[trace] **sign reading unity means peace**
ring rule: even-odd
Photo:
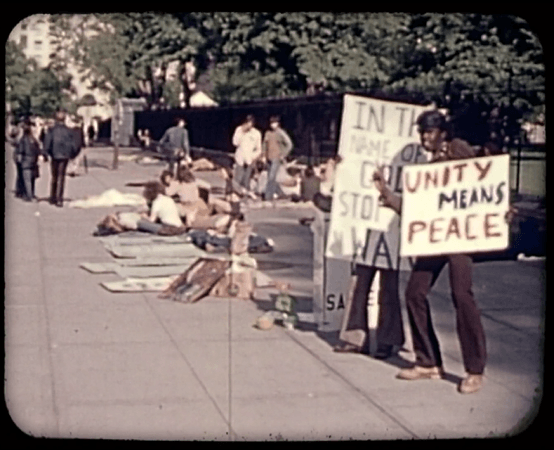
[[[400,233],[400,223],[398,215],[391,209],[380,205],[378,192],[373,181],[373,175],[378,166],[384,166],[384,171],[389,187],[400,196],[402,189],[402,167],[407,164],[426,162],[428,156],[419,143],[416,120],[421,113],[429,108],[424,106],[380,100],[361,96],[345,95],[344,99],[338,153],[342,158],[336,169],[331,218],[326,257],[352,260],[356,254],[356,262],[386,269],[398,269],[401,264],[399,253]]]
[[[504,218],[509,209],[509,176],[510,158],[508,154],[488,157],[475,158],[423,165],[404,167],[401,237],[401,256],[416,256],[501,250],[507,249],[509,242],[509,227]]]

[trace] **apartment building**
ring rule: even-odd
[[[46,67],[51,61],[51,56],[56,50],[52,40],[52,25],[49,14],[35,14],[25,18],[18,23],[11,32],[8,39],[20,44],[24,53],[27,57],[35,60],[41,68]],[[110,103],[108,94],[97,89],[93,90],[88,87],[87,83],[80,80],[80,74],[78,68],[69,61],[67,68],[68,73],[72,76],[72,84],[75,89],[74,100],[77,101],[82,98],[87,94],[92,94],[97,101],[97,105],[79,108],[78,112],[84,119],[86,124],[90,123],[93,117],[98,117],[103,120],[111,117],[113,108]],[[76,14],[75,18],[79,18]]]
[[[45,14],[35,14],[24,19],[17,24],[9,35],[9,39],[20,44],[26,57],[34,59],[38,63],[39,67],[44,67],[48,65],[50,61],[50,55],[53,50],[50,33],[50,23],[49,16]]]

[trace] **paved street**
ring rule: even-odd
[[[98,222],[110,212],[129,208],[58,209],[44,201],[27,204],[13,197],[14,170],[10,151],[6,153],[5,276],[5,397],[11,418],[23,432],[33,436],[88,438],[166,440],[351,440],[498,437],[517,433],[528,425],[538,412],[542,396],[543,345],[546,274],[544,260],[488,261],[474,265],[474,292],[482,311],[489,355],[484,387],[479,393],[463,396],[456,391],[458,381],[464,376],[446,270],[442,273],[430,297],[447,375],[444,380],[411,382],[394,379],[398,370],[413,361],[406,312],[404,324],[408,339],[400,355],[383,362],[363,355],[335,354],[331,349],[337,333],[321,333],[310,318],[312,290],[312,237],[310,229],[297,222],[311,211],[297,208],[271,208],[252,210],[246,213],[256,232],[275,240],[275,252],[256,256],[261,269],[277,279],[290,280],[304,319],[298,330],[290,331],[278,326],[265,332],[251,326],[269,305],[272,289],[258,289],[255,301],[207,298],[190,305],[158,299],[156,293],[110,293],[99,284],[119,279],[116,274],[92,274],[78,267],[81,262],[106,262],[112,258],[92,234]],[[123,156],[117,171],[111,170],[111,148],[93,148],[89,154],[89,174],[67,179],[66,197],[73,200],[114,188],[124,192],[141,193],[140,188],[125,187],[126,183],[159,178],[162,165],[141,165]],[[44,199],[48,196],[49,167],[43,164],[36,194]],[[206,172],[200,176],[217,184],[216,174]],[[408,273],[401,274],[402,294]],[[535,424],[543,425],[543,416]]]

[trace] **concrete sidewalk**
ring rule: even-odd
[[[270,276],[290,281],[304,313],[299,329],[291,331],[278,327],[262,332],[251,325],[270,304],[272,289],[259,289],[255,301],[208,298],[189,305],[158,299],[156,293],[114,294],[103,289],[99,283],[118,279],[115,274],[92,274],[78,267],[81,262],[107,262],[111,258],[92,233],[100,220],[110,212],[127,208],[59,209],[44,201],[29,204],[13,198],[14,174],[11,154],[7,154],[5,234],[5,347],[6,351],[5,396],[11,418],[20,430],[32,436],[119,439],[174,440],[352,440],[497,437],[519,433],[537,416],[542,396],[545,278],[544,261],[492,261],[475,264],[474,291],[482,310],[489,356],[484,388],[476,394],[463,396],[455,389],[464,372],[455,329],[454,310],[450,299],[447,270],[442,273],[430,297],[447,375],[445,380],[409,382],[395,379],[395,374],[413,360],[407,322],[405,351],[384,362],[365,356],[332,353],[337,333],[319,333],[310,316],[312,281],[312,238],[309,228],[299,225],[297,220],[310,212],[298,208],[251,210],[247,215],[256,231],[275,240],[276,251],[256,257]],[[111,149],[96,148],[90,153],[88,174],[67,180],[66,197],[74,199],[100,194],[111,187],[124,192],[140,192],[140,188],[124,187],[129,182],[157,179],[163,167],[122,160],[117,171],[111,171]],[[50,172],[45,164],[37,186],[37,196],[47,198]],[[401,293],[409,274],[401,274]],[[216,182],[214,172],[201,175]]]

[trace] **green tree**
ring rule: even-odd
[[[220,101],[232,101],[252,99],[261,96],[290,96],[325,90],[336,92],[369,88],[373,86],[386,83],[389,77],[390,67],[395,55],[387,46],[395,47],[395,38],[407,21],[407,15],[396,14],[342,13],[216,13],[209,16],[195,14],[194,23],[204,40],[195,61],[200,68],[211,66],[215,97]],[[208,54],[210,64],[201,64]],[[187,19],[191,24],[191,15],[187,15]]]
[[[68,58],[80,68],[83,80],[87,80],[92,88],[96,88],[109,92],[113,100],[122,97],[143,97],[152,105],[160,103],[167,79],[166,75],[169,64],[174,61],[179,63],[179,73],[177,79],[183,83],[187,81],[183,76],[185,62],[191,60],[191,56],[197,51],[197,43],[202,39],[195,29],[185,28],[178,18],[170,14],[146,13],[105,13],[107,14],[57,15],[54,21],[56,31],[58,50],[65,49],[63,58]],[[175,86],[165,91],[174,93]]]
[[[167,14],[146,13],[112,14],[88,15],[72,35],[75,43],[72,54],[82,66],[84,75],[93,85],[113,92],[115,96],[142,96],[155,105],[163,95],[167,103],[175,104],[177,85],[166,86],[168,69],[173,62],[179,63],[177,79],[188,100],[195,85],[184,69],[189,61],[195,63],[198,78],[208,80],[208,91],[221,103],[272,97],[294,96],[323,91],[402,94],[406,99],[433,101],[452,110],[458,117],[485,116],[496,115],[505,123],[508,116],[516,129],[517,122],[544,111],[544,65],[541,45],[528,24],[516,16],[475,14],[335,13],[313,12],[273,13],[255,12],[195,12]]]
[[[538,39],[527,22],[518,17],[505,15],[461,14],[428,14],[413,15],[405,34],[402,39],[406,44],[400,63],[391,79],[390,90],[404,90],[413,94],[418,93],[442,106],[449,108],[462,128],[473,129],[473,134],[488,133],[484,126],[492,115],[500,116],[508,139],[518,136],[521,120],[532,118],[544,108],[544,69],[542,48]],[[481,130],[474,129],[481,126]]]
[[[74,112],[75,106],[70,98],[71,86],[71,77],[65,72],[58,70],[54,70],[50,67],[40,68],[34,60],[26,57],[20,47],[9,40],[6,44],[6,100],[10,106],[11,111],[16,119],[31,115],[42,116],[50,116],[61,107]]]

